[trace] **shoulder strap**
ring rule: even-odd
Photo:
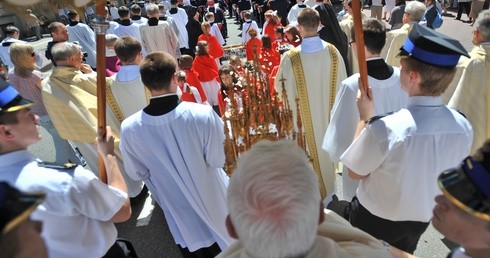
[[[327,192],[324,184],[319,161],[318,156],[312,120],[310,105],[306,83],[303,69],[301,61],[300,51],[298,48],[294,48],[285,53],[290,57],[296,84],[297,91],[298,93],[300,114],[303,119],[303,124],[305,128],[305,136],[308,147],[309,154],[312,161],[313,167],[317,175],[318,181],[319,179],[320,192],[322,199],[326,197]]]
[[[371,124],[376,121],[384,117],[395,113],[396,112],[389,112],[387,113],[371,117],[367,122],[367,124]]]
[[[77,164],[71,163],[60,164],[52,162],[44,162],[38,161],[40,162],[37,162],[39,167],[41,167],[53,169],[60,170],[68,170],[73,169],[77,167]]]

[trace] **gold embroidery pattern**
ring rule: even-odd
[[[106,99],[107,103],[120,123],[124,120],[124,116],[119,106],[116,101],[112,92],[110,84],[107,84],[106,87]]]
[[[295,48],[287,52],[288,56],[290,57],[296,83],[296,86],[299,97],[300,105],[300,111],[303,118],[303,124],[306,130],[305,136],[311,160],[319,181],[320,192],[322,199],[326,197],[327,192],[325,186],[321,172],[314,132],[314,131],[309,103],[309,99],[307,90],[306,83],[299,50]],[[299,138],[303,136],[298,135]]]
[[[329,49],[330,57],[331,61],[330,66],[332,70],[331,73],[331,77],[330,84],[331,82],[330,88],[330,92],[329,105],[328,120],[330,120],[330,115],[333,108],[334,102],[335,102],[337,81],[338,69],[338,56],[336,55],[335,48],[332,44],[328,43],[327,44],[327,45]]]

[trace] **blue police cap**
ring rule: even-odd
[[[453,204],[475,216],[490,222],[490,173],[489,160],[484,161],[481,163],[471,157],[467,157],[458,168],[448,170],[442,173],[438,178],[438,184],[444,194]],[[490,155],[487,155],[486,159],[490,159]]]
[[[430,65],[441,67],[446,67],[448,68],[456,66],[461,55],[469,57],[467,52],[458,40],[449,37],[434,30],[418,24],[414,24],[404,45],[400,49],[399,57],[406,56]]]
[[[45,198],[45,194],[42,192],[29,192],[31,193],[22,192],[4,182],[0,182],[0,229],[3,235],[8,233],[22,222],[26,220],[29,216],[35,209]]]
[[[0,113],[13,112],[30,106],[34,103],[29,100],[22,97],[13,86],[9,84],[4,80],[0,78]]]

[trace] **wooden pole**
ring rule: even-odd
[[[105,136],[106,132],[106,79],[105,72],[106,68],[105,57],[105,33],[109,25],[105,18],[106,17],[105,10],[105,0],[96,0],[96,17],[92,24],[96,34],[97,56],[96,62],[97,68],[97,109],[98,121],[97,125],[99,130],[103,130]],[[99,177],[102,182],[107,183],[107,176],[105,166],[103,161],[102,156],[99,155]]]
[[[359,65],[359,69],[361,84],[364,88],[364,92],[368,92],[367,66],[364,45],[364,37],[362,27],[361,4],[359,0],[351,0],[353,13],[352,13],[354,20],[355,42],[356,42],[358,61]]]

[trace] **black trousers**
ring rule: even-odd
[[[138,257],[132,243],[127,240],[122,239],[118,239],[114,244],[102,258],[138,258]]]
[[[178,246],[183,258],[212,258],[216,257],[220,252],[221,254],[221,250],[217,243],[214,243],[214,244],[208,247],[199,249],[193,252],[190,252],[188,248],[182,248],[179,244]]]
[[[385,241],[397,248],[412,254],[416,249],[418,241],[427,228],[429,224],[428,222],[406,221],[393,221],[384,219],[374,215],[361,205],[356,197],[354,197],[351,203],[350,212],[350,221],[352,225],[370,234],[374,237]]]
[[[458,2],[458,10],[456,19],[460,20],[463,12],[463,9],[465,9],[465,13],[469,16],[471,7],[471,2]]]

